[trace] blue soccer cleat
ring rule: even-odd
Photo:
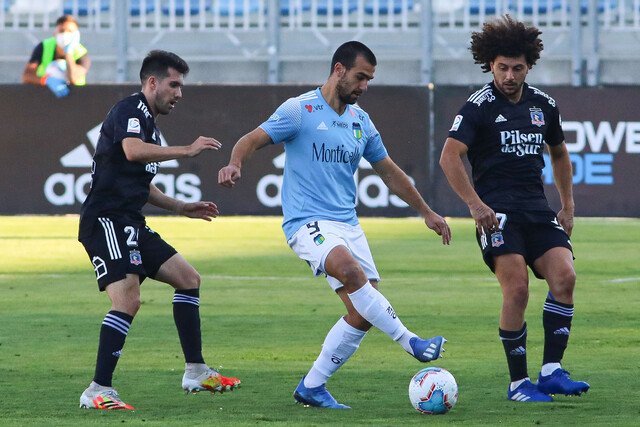
[[[312,388],[305,387],[304,382],[304,376],[296,388],[293,395],[295,401],[306,406],[320,407],[334,409],[352,409],[348,406],[337,402],[333,396],[327,391],[325,384]]]
[[[447,341],[443,336],[437,336],[426,340],[415,337],[411,338],[409,342],[415,358],[421,362],[429,362],[435,360],[440,357],[442,357],[442,353],[445,352],[444,345]]]
[[[589,390],[590,386],[588,383],[581,381],[573,381],[569,376],[569,372],[559,367],[558,369],[554,370],[551,375],[545,376],[539,375],[537,385],[538,389],[544,393],[549,394],[580,395]]]
[[[522,402],[551,402],[554,400],[549,396],[542,392],[527,378],[524,382],[519,385],[513,392],[509,386],[507,396],[509,400],[517,401]]]

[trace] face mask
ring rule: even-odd
[[[75,31],[71,32],[64,32],[56,34],[56,42],[59,47],[64,48],[73,43],[78,43],[80,38],[79,31]]]

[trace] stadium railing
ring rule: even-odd
[[[425,38],[432,40],[434,59],[454,60],[466,57],[469,32],[480,28],[484,21],[508,12],[517,19],[532,23],[553,36],[545,42],[545,56],[566,59],[571,56],[570,32],[572,4],[579,4],[582,27],[587,27],[593,14],[597,21],[603,56],[640,56],[638,44],[635,40],[640,32],[640,0],[556,0],[277,0],[278,29],[282,43],[281,55],[306,59],[324,57],[338,39],[352,38],[365,39],[377,51],[389,58],[420,58]],[[126,1],[126,26],[129,34],[130,52],[140,53],[152,46],[155,40],[167,41],[167,34],[183,34],[177,39],[190,41],[186,51],[193,55],[217,61],[210,53],[218,50],[211,47],[212,41],[236,45],[239,59],[268,58],[269,10],[270,0],[0,0],[0,60],[23,61],[27,53],[19,56],[11,42],[20,39],[18,46],[31,43],[52,31],[57,17],[66,12],[77,17],[85,40],[97,41],[91,50],[93,59],[113,58],[114,52],[107,41],[114,33],[116,26],[116,8]],[[424,5],[432,6],[431,34],[425,36]],[[191,33],[220,33],[214,36],[190,37]],[[610,44],[611,36],[622,42]],[[232,52],[223,58],[231,59]]]

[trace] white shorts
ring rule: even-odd
[[[369,280],[380,280],[379,275],[373,260],[366,237],[360,225],[355,226],[340,222],[321,220],[308,223],[299,229],[287,243],[300,258],[308,263],[315,275],[325,274],[331,287],[335,291],[343,286],[339,280],[326,274],[324,270],[324,265],[326,258],[333,248],[340,245],[345,246],[360,264]]]

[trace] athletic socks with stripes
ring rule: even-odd
[[[543,364],[552,363],[559,363],[562,359],[568,342],[574,310],[574,305],[556,302],[550,294],[545,302],[543,310],[543,324],[545,337],[543,359]]]
[[[502,342],[507,360],[510,376],[512,382],[528,377],[526,350],[527,328],[525,322],[522,328],[517,331],[508,331],[499,328],[499,336]]]
[[[112,310],[105,317],[102,323],[100,332],[99,343],[95,373],[93,381],[101,386],[112,387],[112,377],[123,348],[133,317],[125,313]]]
[[[176,290],[173,299],[173,314],[181,345],[185,358],[185,363],[205,363],[202,354],[201,329],[199,311],[199,288],[194,289],[182,290]]]

